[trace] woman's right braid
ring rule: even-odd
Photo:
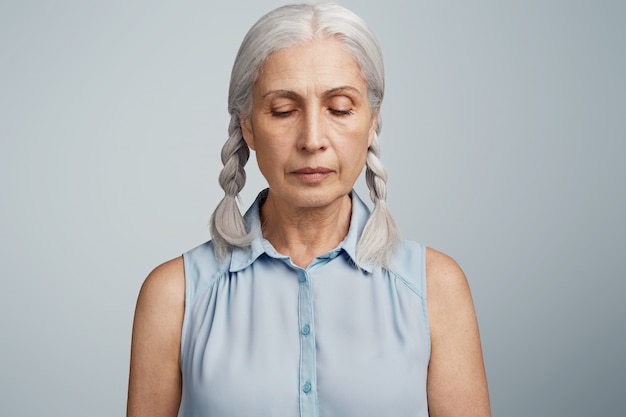
[[[240,124],[238,115],[232,115],[229,127],[229,137],[222,149],[221,158],[224,167],[219,176],[219,183],[225,192],[225,196],[219,203],[211,217],[210,228],[215,252],[218,258],[224,258],[233,246],[245,247],[251,242],[252,236],[247,231],[243,217],[237,203],[239,192],[243,189],[246,179],[245,165],[249,159],[250,151],[242,136]]]
[[[244,187],[246,179],[246,173],[244,168],[249,158],[250,153],[247,145],[243,139],[238,119],[238,117],[232,116],[229,128],[229,138],[224,145],[221,152],[221,160],[224,166],[220,174],[219,179],[220,186],[224,189],[226,196],[235,198]]]

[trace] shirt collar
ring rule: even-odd
[[[286,256],[279,254],[266,239],[262,236],[260,216],[260,208],[267,197],[268,188],[259,193],[259,194],[254,202],[243,216],[248,230],[254,233],[254,237],[250,245],[245,248],[236,247],[232,250],[230,266],[230,271],[235,272],[243,269],[249,266],[259,257],[264,253],[273,258],[286,258]],[[353,189],[350,196],[352,200],[352,212],[350,225],[348,233],[342,242],[333,250],[326,254],[333,257],[342,250],[350,257],[352,262],[359,268],[371,273],[374,267],[367,263],[358,264],[356,260],[356,250],[358,242],[370,213],[369,209]]]

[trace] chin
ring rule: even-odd
[[[336,202],[349,195],[351,188],[346,191],[342,190],[332,190],[326,187],[311,186],[313,187],[298,187],[298,189],[293,189],[286,193],[286,197],[284,200],[295,207],[304,208],[320,208],[328,206],[335,202]],[[279,196],[275,194],[275,198],[284,199]]]

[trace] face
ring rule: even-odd
[[[269,55],[253,88],[251,113],[248,118],[242,119],[242,132],[247,145],[255,151],[260,170],[268,182],[270,190],[270,197],[295,208],[310,208],[327,206],[348,195],[364,166],[368,148],[374,138],[376,115],[369,110],[367,85],[359,66],[350,53],[346,51],[341,42],[332,39],[319,39],[297,46],[279,50]]]

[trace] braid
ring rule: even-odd
[[[366,163],[366,182],[370,192],[370,197],[374,204],[374,208],[365,226],[357,247],[357,262],[368,262],[387,267],[391,267],[391,254],[400,241],[400,234],[396,224],[390,214],[386,204],[387,184],[387,174],[380,159],[380,147],[376,133],[374,139],[369,148]]]
[[[239,192],[243,189],[246,179],[245,165],[249,159],[250,151],[242,136],[238,116],[233,114],[229,128],[229,137],[222,149],[221,158],[224,167],[219,176],[219,183],[225,192],[225,196],[220,202],[211,216],[210,229],[215,252],[218,258],[224,258],[232,246],[246,247],[251,241],[252,235],[247,232],[244,220],[237,203]]]
[[[386,188],[387,174],[380,159],[380,146],[376,133],[374,139],[368,150],[368,153],[366,163],[366,181],[368,188],[370,191],[370,198],[376,205],[381,199],[384,203],[386,199]]]
[[[241,130],[239,125],[238,118],[233,116],[229,128],[229,137],[222,149],[221,154],[221,160],[224,166],[220,174],[219,179],[220,186],[224,189],[226,196],[231,197],[236,197],[243,188],[246,180],[246,173],[244,169],[250,154],[249,149],[242,137]]]

